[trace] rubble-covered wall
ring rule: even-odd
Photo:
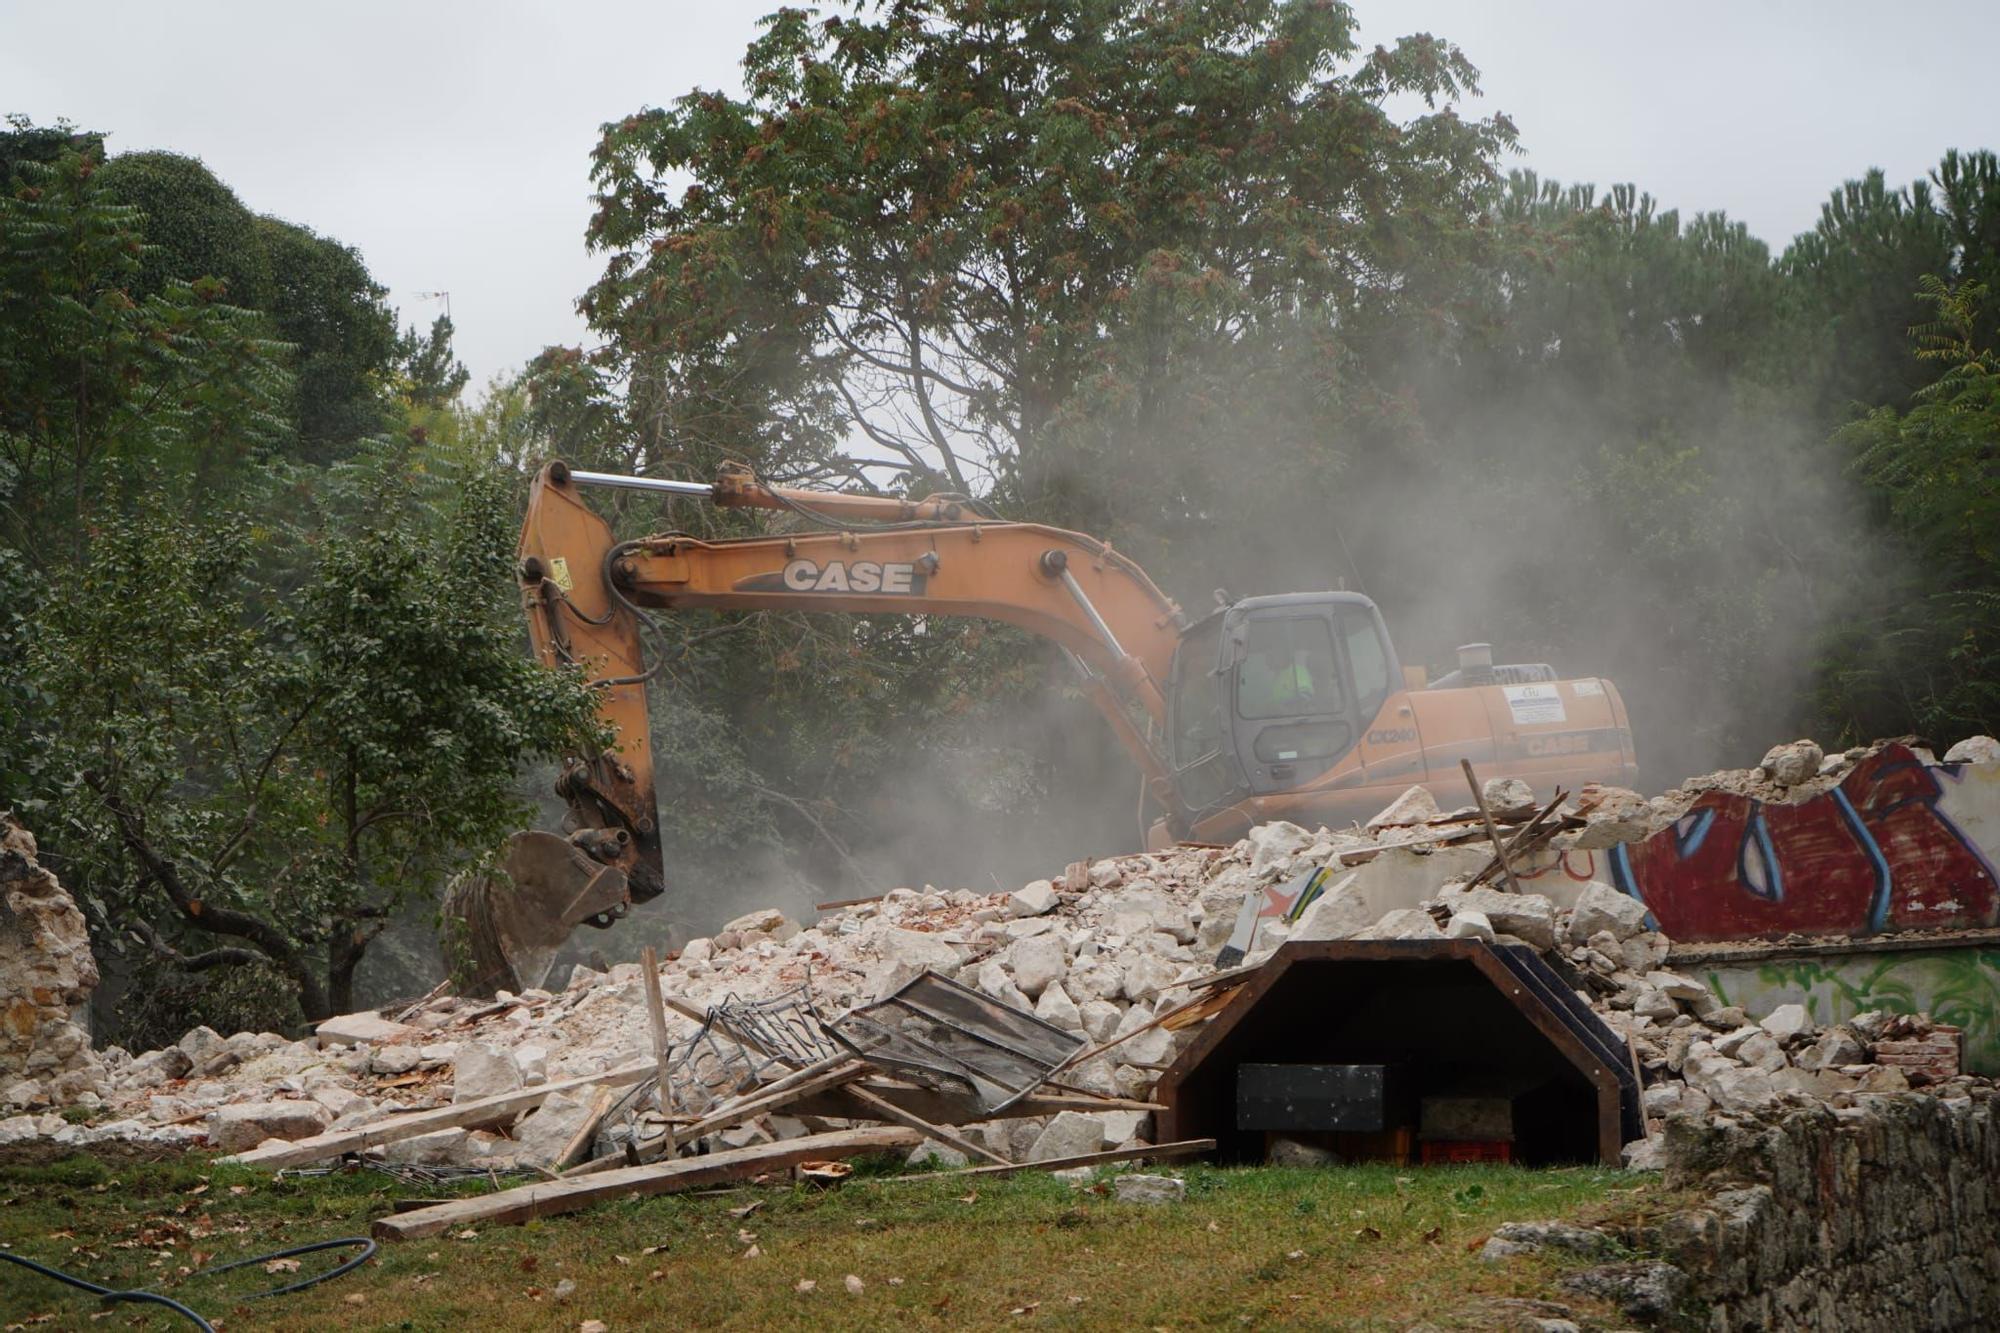
[[[1752,1013],[1767,1013],[1785,1004],[1801,1004],[1821,1026],[1841,1022],[1867,1011],[1926,1012],[1938,1021],[1963,1029],[1965,1067],[1986,1074],[2000,1073],[2000,946],[1989,945],[1871,953],[1813,953],[1738,963],[1674,964],[1707,984],[1725,1004],[1739,1006]]]
[[[0,813],[0,1105],[66,1105],[83,1093],[102,1094],[105,1080],[87,1031],[75,1022],[99,979],[83,916],[55,876],[37,862],[35,838],[9,815]]]
[[[1991,1328],[2000,1323],[2000,1130],[1992,1101],[1975,1096],[1948,1100],[1907,1094],[1862,1098],[1855,1107],[1805,1106],[1773,1120],[1679,1117],[1668,1123],[1665,1186],[1707,1191],[1707,1199],[1631,1238],[1692,1278],[1691,1305],[1707,1310],[1711,1330],[1764,1329],[1854,1330]]]

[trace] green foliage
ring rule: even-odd
[[[10,502],[0,521],[0,541],[38,563],[53,555],[52,544],[71,556],[81,549],[83,527],[119,469],[146,476],[167,496],[215,486],[227,472],[282,445],[291,430],[280,409],[291,384],[282,364],[284,351],[255,312],[228,303],[219,282],[166,280],[161,291],[136,301],[126,288],[140,276],[145,254],[137,209],[109,201],[93,156],[70,152],[53,163],[22,162],[13,191],[0,199],[0,456],[13,480]]]
[[[270,264],[251,211],[197,159],[167,152],[124,153],[108,160],[96,180],[111,201],[138,209],[147,246],[127,291],[137,300],[166,290],[173,281],[192,283],[208,277],[223,283],[223,295],[235,305],[266,309],[271,296]]]
[[[1913,329],[1918,357],[1933,376],[1907,412],[1881,406],[1842,430],[1836,439],[1854,452],[1854,469],[1881,499],[1889,525],[1900,541],[1877,600],[1866,605],[1837,641],[1826,685],[1829,707],[1852,720],[1860,734],[1916,733],[1945,737],[2000,728],[2000,484],[1993,461],[2000,432],[2000,341],[1995,341],[1996,305],[1986,283],[1970,280],[1954,286],[1927,274],[1920,291],[1935,317]]]
[[[454,327],[449,317],[441,314],[427,334],[420,334],[413,328],[398,338],[398,358],[397,391],[414,408],[424,411],[436,411],[454,404],[470,379],[469,373],[454,357],[452,346]]]
[[[110,946],[188,969],[267,962],[289,977],[309,1018],[347,1007],[358,959],[408,895],[437,887],[452,870],[525,819],[511,786],[520,765],[591,741],[595,701],[576,677],[544,671],[521,652],[509,585],[513,479],[490,469],[468,470],[409,446],[377,449],[323,474],[275,473],[261,507],[291,515],[277,526],[227,514],[191,521],[156,512],[109,522],[80,569],[58,573],[25,667],[57,705],[45,721],[56,785],[46,826],[59,869]],[[183,954],[185,942],[213,933],[243,941],[214,957]]]
[[[258,218],[256,226],[271,267],[272,289],[268,311],[280,335],[296,348],[294,412],[298,442],[294,457],[319,464],[349,455],[364,440],[383,432],[392,420],[383,387],[398,349],[395,319],[385,302],[386,290],[372,278],[356,250],[304,227],[267,216]]]

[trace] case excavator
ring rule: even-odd
[[[1461,648],[1459,668],[1434,682],[1399,659],[1376,604],[1354,591],[1304,592],[1242,598],[1192,618],[1111,544],[1080,533],[999,518],[976,501],[951,495],[912,499],[771,486],[740,466],[726,466],[711,484],[583,472],[556,460],[534,478],[519,548],[519,586],[535,652],[549,665],[581,665],[598,687],[613,746],[566,762],[555,788],[567,805],[563,834],[517,833],[504,848],[498,870],[460,877],[446,897],[454,977],[466,993],[536,986],[576,925],[605,926],[667,888],[650,745],[642,631],[652,610],[795,611],[978,617],[1019,626],[1057,643],[1142,776],[1149,845],[1234,841],[1255,824],[1280,819],[1313,826],[1367,818],[1415,783],[1462,805],[1461,759],[1493,766],[1546,792],[1591,781],[1630,785],[1637,768],[1626,711],[1611,681],[1560,678],[1548,664],[1495,665],[1485,644]],[[726,507],[778,511],[797,519],[783,532],[710,541],[672,532],[621,541],[582,498],[594,486],[638,489]]]

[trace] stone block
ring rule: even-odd
[[[217,1152],[227,1154],[246,1151],[269,1139],[296,1140],[309,1137],[325,1130],[334,1119],[328,1109],[314,1101],[261,1101],[236,1103],[219,1107],[209,1114],[204,1125],[209,1142]]]
[[[1051,1119],[1034,1141],[1025,1159],[1032,1162],[1046,1161],[1103,1151],[1105,1141],[1105,1126],[1097,1116],[1077,1111],[1063,1111]]]

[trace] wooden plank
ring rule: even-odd
[[[657,1072],[656,1102],[663,1113],[667,1111],[666,1094],[668,1059],[670,1048],[665,1016],[665,1008],[659,974],[659,962],[655,948],[648,944],[642,949],[640,962],[642,982]]]
[[[1521,892],[1520,887],[1507,856],[1507,845],[1500,836],[1478,780],[1469,759],[1461,758],[1461,767],[1472,793],[1510,892],[1517,894]]]
[[[616,1090],[603,1087],[595,1096],[585,1117],[576,1132],[551,1163],[554,1170],[559,1173],[582,1157],[589,1146],[603,1120],[609,1112],[617,1097]]]
[[[803,1137],[778,1143],[617,1170],[582,1178],[532,1184],[375,1220],[371,1232],[381,1240],[419,1239],[471,1224],[512,1224],[581,1210],[607,1200],[680,1192],[793,1166],[802,1161],[836,1159],[913,1146],[919,1140],[916,1132],[898,1127],[849,1130]]]
[[[980,1158],[995,1164],[1012,1165],[1007,1159],[967,1139],[928,1121],[863,1088],[850,1085],[847,1089],[848,1095],[856,1100],[877,1119],[882,1119],[919,1131],[927,1137],[955,1149],[969,1158]]]
[[[1128,1098],[1105,1097],[1094,1094],[1051,1091],[1045,1087],[994,1114],[983,1111],[969,1097],[959,1097],[920,1088],[889,1086],[871,1080],[866,1086],[873,1094],[935,1124],[954,1125],[990,1120],[1051,1116],[1066,1110],[1093,1112],[1121,1110],[1156,1111],[1164,1108],[1160,1103]],[[836,1088],[818,1094],[790,1108],[793,1114],[848,1119],[870,1119],[872,1114],[848,1097],[846,1088]]]
[[[1147,1145],[1035,1162],[1013,1163],[1002,1166],[967,1167],[956,1170],[890,1177],[885,1179],[897,1181],[999,1175],[1035,1170],[1059,1170],[1144,1159],[1166,1159],[1198,1155],[1215,1150],[1216,1142],[1213,1138],[1202,1138],[1155,1145]]]
[[[439,1130],[497,1121],[534,1108],[555,1092],[591,1086],[624,1087],[641,1081],[653,1072],[653,1062],[644,1061],[601,1072],[442,1107],[407,1113],[346,1131],[331,1132],[268,1147],[262,1147],[220,1160],[235,1164],[276,1167],[296,1166]]]
[[[643,1151],[648,1158],[671,1151],[667,1144],[690,1143],[713,1130],[738,1124],[830,1088],[855,1080],[868,1072],[869,1066],[843,1052],[791,1073],[769,1085],[760,1086],[722,1104],[698,1120],[663,1137]],[[564,1173],[565,1178],[595,1174],[623,1167],[616,1158],[602,1158],[583,1164]]]
[[[669,1058],[671,1045],[667,1030],[666,1013],[659,974],[659,962],[656,950],[651,944],[641,950],[641,978],[656,1067],[655,1105],[664,1116],[669,1110],[668,1100]],[[672,1124],[667,1124],[664,1135],[664,1155],[673,1156],[677,1146],[676,1130]]]

